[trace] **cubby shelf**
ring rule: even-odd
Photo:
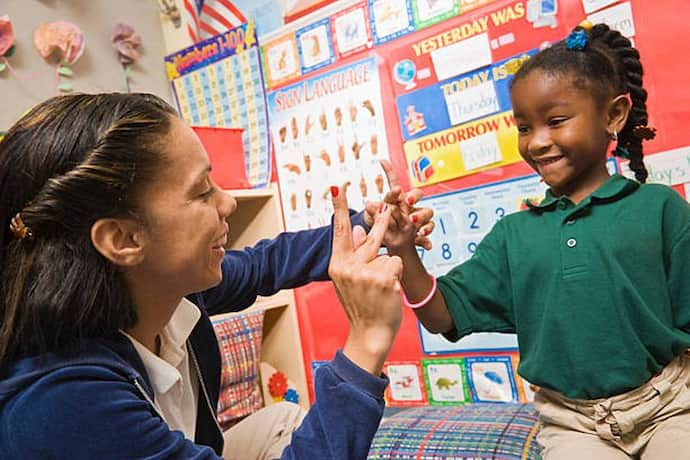
[[[256,301],[248,310],[264,310],[264,319],[261,354],[261,359],[286,375],[298,392],[301,405],[306,408],[309,404],[309,399],[294,295],[292,290],[283,290],[271,296],[259,296]],[[224,190],[238,200],[238,208],[228,219],[230,230],[227,247],[237,249],[252,246],[261,239],[274,237],[284,230],[277,184],[272,183],[268,188],[259,189]],[[214,319],[221,318],[228,315],[217,315]],[[239,312],[227,314],[236,315],[244,313]],[[265,401],[267,405],[273,401]]]

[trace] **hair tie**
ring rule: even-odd
[[[651,140],[655,138],[656,134],[656,128],[651,127],[646,125],[639,125],[634,127],[632,131],[634,136],[641,140]]]
[[[14,236],[22,240],[31,240],[33,237],[33,233],[31,229],[25,224],[19,212],[11,220],[10,225],[10,229]]]
[[[589,20],[585,20],[580,23],[567,37],[565,41],[566,47],[569,50],[573,50],[580,51],[585,50],[589,39],[588,34],[592,29],[592,24]]]

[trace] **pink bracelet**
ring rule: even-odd
[[[403,305],[409,308],[414,309],[420,308],[426,305],[431,299],[435,293],[437,288],[437,283],[436,278],[432,275],[429,276],[432,281],[432,286],[429,293],[425,298],[418,302],[413,304],[409,302],[403,289],[401,289],[401,293],[402,301]]]

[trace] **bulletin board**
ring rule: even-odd
[[[632,39],[642,56],[651,125],[659,129],[656,139],[644,145],[651,182],[668,184],[685,197],[690,197],[690,136],[685,128],[690,122],[690,93],[676,49],[690,39],[690,33],[677,13],[687,6],[683,0],[664,0],[652,3],[641,0],[441,0],[434,2],[392,0],[348,3],[342,10],[272,35],[262,42],[270,111],[270,127],[276,150],[278,176],[288,228],[304,228],[310,226],[301,197],[307,192],[295,189],[295,169],[315,168],[314,148],[334,141],[296,143],[289,140],[294,116],[296,134],[303,136],[308,118],[317,119],[322,107],[329,127],[335,123],[335,106],[348,104],[350,94],[313,106],[307,101],[309,88],[366,65],[380,92],[375,105],[381,116],[374,130],[361,129],[344,117],[345,129],[366,146],[369,135],[375,131],[380,154],[386,153],[404,187],[420,187],[425,193],[424,204],[436,210],[436,229],[432,235],[433,251],[419,253],[429,271],[439,276],[471,255],[478,242],[503,215],[521,210],[522,198],[541,198],[546,188],[517,152],[516,133],[508,93],[509,81],[518,68],[546,42],[561,40],[584,18],[606,23]],[[519,357],[515,337],[501,334],[472,335],[454,344],[422,331],[412,311],[405,309],[401,329],[385,364],[391,383],[387,396],[389,406],[442,405],[486,401],[527,401],[533,397],[528,384],[516,374]],[[317,283],[295,290],[307,378],[346,340],[347,322],[331,283]],[[350,173],[363,174],[351,151],[344,152]],[[626,163],[612,159],[608,169],[631,175]],[[319,173],[329,182],[337,178],[337,162]],[[351,180],[347,197],[358,203],[356,178]],[[360,112],[364,107],[352,96],[351,100]],[[293,207],[289,197],[294,194],[298,203]],[[375,168],[368,157],[366,168]]]

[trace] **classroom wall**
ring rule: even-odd
[[[111,41],[112,32],[116,23],[121,22],[131,25],[143,38],[142,58],[130,67],[130,84],[132,91],[154,93],[171,102],[171,94],[162,63],[165,51],[158,0],[0,0],[0,15],[8,14],[14,26],[16,52],[7,60],[17,73],[15,75],[7,69],[0,74],[0,131],[5,131],[24,112],[36,103],[57,94],[55,67],[44,61],[33,44],[33,32],[41,23],[59,20],[72,22],[81,28],[85,35],[86,46],[83,56],[71,67],[75,74],[71,79],[75,91],[82,92],[127,91],[123,70]]]

